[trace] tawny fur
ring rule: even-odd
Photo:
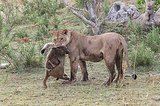
[[[49,44],[44,45],[43,49],[41,51],[42,55],[44,53],[46,49],[50,48],[50,50],[47,55],[45,63],[46,74],[44,79],[43,82],[44,87],[47,88],[46,82],[49,76],[52,76],[58,79],[61,78],[59,79],[69,80],[69,78],[64,72],[64,68],[65,54],[69,52],[67,51],[66,47],[63,47],[53,48],[53,45],[51,43],[47,43]]]
[[[78,64],[80,65],[84,81],[88,80],[88,74],[86,66],[86,61],[98,62],[104,59],[105,63],[108,68],[109,75],[109,79],[103,84],[108,85],[110,85],[114,79],[116,83],[117,82],[123,79],[123,73],[122,64],[123,56],[127,62],[128,64],[128,55],[127,44],[124,38],[124,37],[119,34],[111,32],[109,33],[105,33],[100,35],[90,36],[84,36],[84,35],[74,31],[64,30],[60,30],[52,33],[54,37],[53,42],[54,43],[56,47],[62,46],[66,46],[69,50],[70,51],[69,54],[71,69],[71,74],[70,81],[72,81],[76,80],[76,73],[78,68]],[[115,79],[116,74],[115,69],[115,65],[117,66],[118,72],[117,78]],[[124,53],[124,57],[123,55]]]

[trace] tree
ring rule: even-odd
[[[24,5],[24,12],[25,18],[31,22],[35,25],[38,26],[39,30],[37,33],[40,39],[43,35],[47,35],[48,34],[49,26],[50,21],[52,20],[53,26],[54,29],[58,29],[59,20],[57,19],[56,15],[56,11],[60,8],[61,8],[58,3],[57,0],[32,0],[34,1],[29,0],[25,0]]]
[[[102,13],[103,15],[102,10],[102,4],[103,0],[81,0],[83,7],[83,9],[76,8],[67,1],[69,0],[63,0],[65,4],[72,12],[74,14],[81,19],[84,23],[85,24],[90,28],[91,28],[92,33],[95,34],[101,34],[101,26],[104,20],[102,20]]]

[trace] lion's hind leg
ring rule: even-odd
[[[113,81],[117,83],[119,81],[123,79],[123,71],[122,67],[123,57],[123,48],[120,52],[118,51],[117,50],[117,54],[115,58],[116,65],[118,72],[117,78]]]
[[[115,68],[115,63],[113,59],[113,61],[106,59],[105,58],[105,62],[108,69],[109,75],[109,79],[105,82],[104,83],[105,86],[109,86],[113,81],[114,80],[116,75]]]

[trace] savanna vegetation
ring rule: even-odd
[[[48,80],[48,89],[44,90],[42,86],[42,81],[44,77],[44,62],[45,56],[40,54],[40,50],[44,44],[51,41],[51,36],[48,32],[52,30],[67,29],[78,31],[85,34],[90,34],[90,28],[72,13],[65,5],[62,0],[1,0],[0,3],[0,63],[10,63],[9,67],[6,69],[0,69],[0,106],[47,106],[45,105],[53,106],[92,106],[123,105],[158,106],[160,103],[160,27],[152,27],[146,30],[140,26],[130,22],[126,26],[114,24],[106,24],[103,26],[104,32],[114,31],[123,35],[128,42],[129,58],[129,62],[133,70],[135,70],[138,76],[138,80],[133,80],[130,78],[124,79],[124,81],[118,85],[114,84],[107,88],[101,85],[106,78],[107,70],[103,61],[98,63],[87,62],[87,66],[90,80],[86,82],[81,82],[81,73],[79,70],[77,75],[78,81],[72,84],[66,85],[62,84],[63,80],[56,81],[53,77]],[[78,8],[82,8],[84,6],[82,0],[69,0],[71,4]],[[111,5],[109,0],[104,0],[103,11],[108,12]],[[70,72],[70,69],[68,57],[66,57],[65,67],[65,71],[69,76]],[[142,12],[144,9],[144,0],[136,0],[136,5],[139,6]],[[157,10],[160,6],[159,0],[156,0],[155,10]]]

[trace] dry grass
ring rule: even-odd
[[[107,78],[104,64],[102,62],[98,63],[88,63],[88,69],[89,73],[90,81],[84,82],[80,81],[81,77],[81,74],[79,70],[77,76],[78,77],[78,81],[76,83],[67,85],[63,84],[62,85],[62,80],[57,81],[53,78],[50,78],[47,83],[48,87],[45,91],[42,87],[42,81],[44,77],[44,70],[42,69],[32,69],[33,72],[27,73],[20,73],[22,74],[14,73],[15,74],[8,73],[4,71],[0,71],[0,106],[106,106],[110,105],[119,106],[121,105],[126,106],[159,106],[160,102],[152,99],[158,96],[160,96],[160,84],[159,80],[155,79],[156,80],[149,81],[148,75],[143,73],[138,75],[138,79],[134,81],[129,78],[124,80],[121,84],[117,85],[114,84],[109,87],[105,88],[107,87],[102,86],[103,81]],[[67,73],[69,74],[69,68],[67,63],[65,67]],[[6,76],[8,76],[6,80],[5,81]]]
[[[89,81],[85,82],[80,81],[81,79],[81,74],[79,69],[77,75],[78,81],[75,83],[66,85],[62,84],[63,80],[56,81],[54,78],[50,78],[47,82],[48,88],[44,90],[42,85],[42,81],[44,77],[44,69],[31,69],[29,73],[20,73],[22,74],[15,73],[5,72],[5,70],[0,70],[0,106],[109,106],[107,105],[118,106],[159,106],[160,102],[153,99],[160,95],[160,83],[158,77],[151,76],[151,78],[148,78],[148,74],[144,73],[138,73],[138,79],[135,81],[129,78],[124,80],[123,82],[118,85],[114,84],[107,88],[102,85],[103,81],[108,77],[105,66],[103,62],[97,63],[88,63]],[[66,64],[65,67],[66,72],[69,76],[69,64]],[[76,30],[80,27],[77,25],[78,27],[75,26],[72,28]],[[84,29],[82,26],[82,33]],[[71,18],[74,22],[73,18]],[[68,63],[68,61],[65,62]]]

